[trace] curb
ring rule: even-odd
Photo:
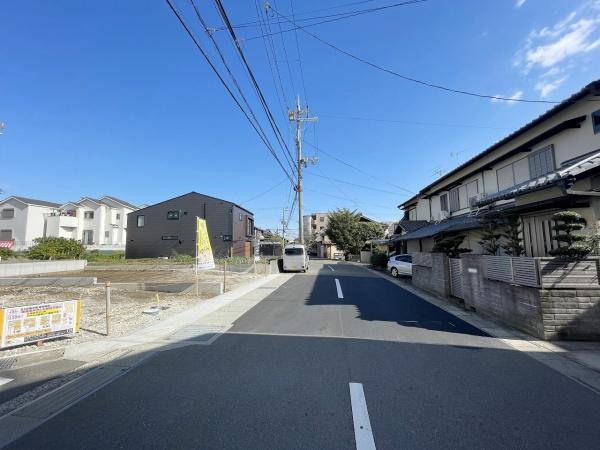
[[[0,370],[17,369],[60,359],[64,356],[65,351],[65,347],[60,348],[36,351],[2,357],[0,357]]]

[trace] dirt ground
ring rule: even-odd
[[[42,349],[54,348],[95,339],[105,338],[106,326],[105,302],[106,298],[104,282],[162,282],[169,283],[194,282],[196,278],[192,272],[173,270],[169,271],[145,270],[87,270],[76,272],[54,273],[39,275],[45,277],[97,277],[99,285],[87,287],[24,287],[20,286],[0,287],[0,307],[9,307],[58,301],[80,299],[82,303],[81,316],[81,330],[77,337],[47,341],[43,344]],[[135,330],[182,311],[208,299],[207,295],[159,293],[159,305],[164,309],[157,315],[147,315],[142,312],[149,307],[157,304],[156,293],[145,291],[120,291],[114,286],[111,292],[112,316],[112,336],[125,335]],[[250,273],[237,273],[227,272],[226,277],[226,290],[228,291],[243,283],[262,276],[253,274],[251,270]],[[8,349],[0,350],[0,357],[31,351],[37,349],[34,344]],[[223,272],[207,271],[200,274],[199,281],[223,281]]]

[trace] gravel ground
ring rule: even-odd
[[[9,307],[65,300],[81,299],[82,304],[80,333],[73,337],[46,341],[39,347],[34,344],[0,350],[0,357],[4,357],[27,352],[56,348],[96,339],[104,339],[106,330],[105,315],[105,288],[101,285],[90,287],[72,287],[68,288],[54,287],[0,287],[0,306]],[[177,313],[184,311],[200,302],[207,301],[210,297],[204,295],[159,293],[160,305],[164,309],[157,315],[142,314],[148,307],[156,305],[156,293],[144,291],[123,291],[113,288],[111,294],[112,316],[112,336],[121,336]],[[102,271],[103,279],[118,282],[135,282],[153,281],[170,282],[195,281],[194,275],[184,272],[167,271],[163,273],[139,271],[112,271],[108,273]],[[228,291],[242,283],[256,278],[261,275],[227,273],[226,291]],[[215,281],[222,280],[222,274],[203,272],[200,281]],[[84,272],[68,272],[72,276],[94,276]],[[64,276],[55,274],[44,274],[48,276]]]

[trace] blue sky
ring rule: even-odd
[[[6,195],[19,195],[61,202],[83,196],[113,195],[135,203],[154,203],[192,190],[242,203],[277,185],[285,176],[203,60],[164,1],[130,1],[78,2],[62,1],[7,2],[0,17],[0,36],[3,46],[0,76],[0,121],[7,123],[0,140],[3,166],[0,184]],[[397,220],[401,216],[396,207],[408,194],[398,186],[413,192],[547,109],[552,105],[493,101],[449,93],[410,83],[360,64],[298,31],[297,35],[308,103],[319,124],[306,126],[305,138],[329,153],[375,176],[371,178],[306,145],[306,154],[319,156],[319,165],[305,170],[305,213],[341,207],[356,208],[379,220]],[[307,29],[349,52],[408,76],[462,90],[523,99],[561,100],[600,75],[600,5],[598,1],[553,0],[431,0],[315,26]],[[284,135],[288,135],[262,38],[243,42],[243,49]],[[303,93],[294,32],[272,38],[287,101]],[[277,188],[243,205],[254,212],[258,226],[277,228],[282,208],[290,205],[290,185],[282,182]],[[391,4],[398,1],[296,1],[293,9],[299,19]],[[257,114],[261,109],[224,30],[214,33]],[[256,2],[222,0],[234,25],[257,20]],[[210,46],[186,0],[175,1],[206,48]],[[212,2],[197,2],[210,27],[222,26]],[[286,16],[291,12],[289,0],[271,0],[271,5]],[[238,36],[248,38],[261,33],[257,27],[237,28]],[[324,179],[323,175],[372,188],[359,187]],[[390,121],[357,120],[368,118]]]

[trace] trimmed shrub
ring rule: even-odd
[[[371,263],[373,267],[378,268],[386,268],[388,260],[388,256],[384,253],[374,253],[371,257]]]
[[[0,256],[2,259],[6,259],[10,258],[14,256],[14,252],[10,249],[6,248],[0,248]]]
[[[60,237],[43,237],[34,240],[34,245],[27,253],[28,259],[47,260],[76,259],[81,259],[85,253],[85,248],[82,243],[74,240]]]

